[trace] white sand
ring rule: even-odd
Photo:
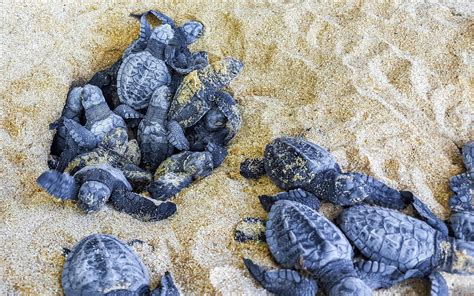
[[[0,193],[0,294],[45,295],[61,294],[60,277],[63,263],[62,248],[72,246],[84,236],[96,232],[111,233],[124,240],[140,239],[148,243],[136,248],[150,270],[155,285],[165,270],[170,270],[185,294],[264,294],[243,268],[241,259],[244,255],[270,265],[270,258],[264,245],[238,244],[232,240],[234,225],[245,216],[265,216],[256,196],[278,191],[267,179],[248,181],[238,176],[239,163],[247,157],[260,155],[266,143],[278,135],[303,135],[333,152],[344,169],[361,171],[375,176],[400,189],[412,189],[441,217],[447,218],[448,178],[464,170],[456,147],[473,138],[473,25],[474,6],[467,1],[438,4],[375,4],[351,1],[330,5],[301,1],[297,4],[285,4],[281,1],[254,1],[241,4],[195,1],[189,3],[166,1],[164,6],[129,4],[124,1],[69,1],[11,1],[0,4]],[[211,176],[177,195],[178,213],[171,220],[154,223],[143,223],[109,208],[85,217],[72,203],[57,203],[35,185],[35,178],[47,168],[46,161],[53,134],[47,125],[59,116],[70,84],[74,81],[84,81],[97,71],[113,63],[138,32],[138,22],[127,15],[131,12],[140,12],[151,8],[162,10],[180,22],[194,17],[207,25],[207,33],[194,48],[209,51],[214,59],[229,55],[242,59],[246,66],[242,75],[232,86],[243,111],[244,125],[234,141],[224,165]],[[445,275],[453,295],[466,295],[474,290],[474,277]],[[415,295],[428,289],[427,281],[411,281],[375,295]]]

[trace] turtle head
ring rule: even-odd
[[[239,75],[243,68],[243,63],[235,58],[228,57],[221,60],[212,63],[207,67],[202,70],[205,74],[201,78],[205,83],[214,87],[217,89],[220,89],[226,86]]]
[[[184,24],[180,29],[185,37],[187,45],[189,45],[193,43],[204,34],[204,25],[201,23],[197,21],[189,21]]]
[[[474,275],[474,242],[470,242],[462,240],[457,240],[453,239],[447,242],[445,241],[440,244],[440,246],[442,253],[447,254],[446,259],[446,264],[444,264],[443,269],[451,273]]]
[[[227,121],[227,119],[223,113],[217,108],[213,108],[207,112],[204,118],[205,125],[208,130],[213,131],[218,130],[224,127]]]
[[[345,296],[356,295],[367,296],[372,295],[372,289],[365,284],[362,280],[356,277],[346,277],[334,285],[329,291],[328,295],[338,295]]]
[[[96,106],[102,104],[106,104],[105,98],[104,97],[100,88],[94,85],[86,84],[82,89],[82,103],[85,109],[87,110],[94,106]]]
[[[79,190],[78,197],[78,203],[81,208],[87,213],[93,212],[99,210],[107,201],[112,191],[104,184],[100,182],[96,181],[87,181],[83,183]]]

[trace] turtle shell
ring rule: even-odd
[[[296,188],[306,188],[314,178],[319,174],[330,169],[340,170],[333,156],[325,149],[300,137],[282,137],[276,139],[266,146],[264,157],[264,165],[267,174],[276,185],[285,190]]]
[[[266,237],[269,248],[276,261],[286,268],[293,268],[307,270],[313,274],[317,275],[320,270],[328,264],[337,260],[352,260],[353,253],[351,245],[342,232],[331,222],[321,214],[300,203],[286,200],[281,200],[276,202],[271,209],[269,216],[269,220],[266,225]]]
[[[148,291],[149,280],[149,275],[144,265],[138,256],[134,253],[132,249],[113,236],[101,234],[94,234],[83,239],[73,248],[67,257],[62,275],[62,285],[66,296],[73,295],[104,295],[113,291],[128,291],[138,293]]]
[[[117,89],[120,101],[137,110],[142,109],[147,107],[152,94],[160,86],[169,84],[171,79],[168,69],[164,61],[157,59],[149,51],[142,51],[128,56],[124,59],[120,67],[117,78]]]
[[[201,81],[198,75],[198,71],[193,71],[186,76],[184,78],[177,90],[170,107],[168,116],[173,120],[177,121],[184,129],[191,126],[198,122],[206,113],[211,107],[206,97],[205,91],[207,90],[206,86]]]
[[[411,269],[426,265],[435,254],[435,244],[437,235],[437,231],[424,222],[394,210],[386,208],[363,205],[357,205],[343,211],[339,217],[339,225],[348,238],[361,252],[365,256],[369,259],[398,267],[402,272]]]

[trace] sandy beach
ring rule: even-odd
[[[266,244],[236,243],[233,238],[235,225],[245,216],[267,217],[256,197],[280,191],[266,178],[250,182],[239,175],[239,163],[247,158],[261,156],[267,142],[280,135],[300,135],[330,150],[344,170],[365,172],[398,189],[408,189],[415,193],[442,219],[449,217],[447,202],[450,195],[448,179],[464,170],[458,148],[474,137],[472,126],[474,78],[474,4],[464,1],[446,1],[430,4],[412,4],[399,2],[349,1],[326,2],[302,1],[243,1],[236,4],[231,1],[162,1],[155,4],[138,4],[133,1],[0,1],[0,203],[0,295],[62,295],[60,278],[64,261],[63,248],[70,248],[84,236],[94,233],[110,233],[127,242],[137,238],[145,243],[133,245],[151,273],[153,288],[166,270],[171,271],[182,292],[187,295],[266,295],[243,267],[242,257],[249,257],[262,264],[273,265]],[[86,216],[72,203],[57,202],[35,184],[35,180],[46,168],[53,133],[47,125],[59,117],[71,84],[85,82],[96,72],[111,65],[138,34],[139,23],[128,15],[151,9],[162,11],[181,23],[191,19],[201,20],[206,25],[206,33],[191,49],[209,51],[211,61],[232,55],[245,63],[245,70],[231,86],[242,111],[243,127],[229,148],[229,157],[213,174],[179,193],[173,200],[178,206],[177,214],[167,221],[145,223],[107,207],[96,213]],[[412,280],[386,290],[375,291],[374,295],[426,295],[429,288],[428,281]],[[474,291],[474,276],[458,276],[444,273],[452,295],[468,295]],[[324,205],[323,211],[333,218],[337,212],[333,205]]]

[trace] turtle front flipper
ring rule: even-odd
[[[340,204],[343,205],[352,205],[361,202],[396,209],[403,209],[408,205],[398,190],[393,189],[382,182],[370,176],[359,173],[344,173],[336,176],[335,180],[334,193],[335,198],[346,199],[348,204]]]
[[[445,279],[444,278],[439,272],[435,272],[429,275],[429,279],[431,283],[430,294],[430,296],[448,296],[449,294],[449,289]]]
[[[254,158],[252,159],[247,159],[241,163],[240,168],[240,173],[244,178],[251,179],[258,179],[266,174],[265,169],[264,163],[264,159],[262,158]]]
[[[89,130],[75,121],[70,119],[64,119],[64,124],[66,128],[67,134],[74,142],[80,149],[87,151],[91,150],[97,146],[99,142],[99,140],[96,135],[95,135]]]
[[[184,133],[184,131],[177,121],[168,121],[167,128],[167,136],[170,143],[179,150],[189,150],[189,143]]]
[[[76,200],[79,189],[79,184],[77,184],[74,178],[68,174],[59,172],[57,171],[51,170],[45,172],[39,176],[37,180],[37,184],[47,191],[50,194],[54,196],[63,200]]]
[[[404,199],[410,203],[415,211],[418,217],[426,222],[431,226],[442,233],[444,236],[448,236],[448,229],[445,223],[438,218],[424,203],[410,192],[408,191],[400,191],[400,193]]]
[[[390,265],[385,264],[381,262],[373,261],[357,261],[354,265],[360,278],[372,289],[388,288],[406,279],[405,274],[399,271],[397,267]]]
[[[162,220],[168,218],[176,212],[176,205],[171,202],[165,202],[158,205],[153,201],[145,197],[127,190],[119,189],[113,191],[110,199],[113,206],[116,210],[127,213],[128,214],[139,220],[149,222]]]
[[[304,277],[296,271],[289,269],[281,269],[269,270],[258,265],[252,262],[252,260],[244,258],[244,263],[253,278],[263,287],[268,291],[277,295],[316,295],[318,288],[316,281],[309,278]]]
[[[164,276],[161,279],[160,285],[155,289],[151,292],[151,296],[179,296],[180,294],[178,289],[175,285],[172,277],[170,272],[165,272]]]
[[[218,167],[223,163],[225,159],[228,154],[227,148],[221,145],[217,144],[213,142],[211,142],[207,144],[206,149],[212,156],[213,168],[217,168]]]
[[[297,202],[305,205],[316,211],[318,211],[320,207],[320,202],[318,198],[314,195],[302,189],[298,188],[299,189],[294,189],[287,192],[281,192],[272,196],[264,195],[259,196],[260,202],[265,211],[269,212],[274,203],[280,200],[288,200]]]
[[[192,180],[192,176],[183,173],[179,174],[170,172],[163,175],[157,180],[156,180],[148,187],[148,191],[152,198],[159,200],[167,200],[191,184]]]

